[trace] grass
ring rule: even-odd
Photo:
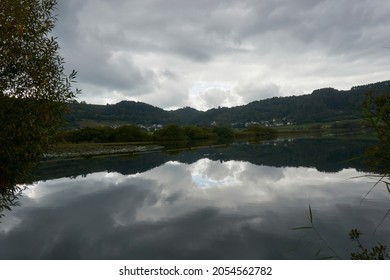
[[[89,157],[106,155],[121,154],[129,154],[133,153],[151,151],[163,148],[150,142],[132,142],[130,143],[64,143],[53,145],[44,156],[44,159],[62,158],[77,157]]]

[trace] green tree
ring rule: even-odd
[[[231,128],[223,126],[215,126],[212,131],[217,137],[218,141],[223,143],[233,141],[235,136],[234,133],[234,132]]]
[[[368,149],[366,153],[367,163],[371,171],[379,174],[384,177],[390,177],[390,94],[370,94],[366,102],[366,119],[368,120],[375,132],[378,140],[378,144]]]
[[[56,0],[1,0],[0,10],[0,122],[2,130],[0,140],[0,191],[23,181],[42,153],[47,147],[52,137],[61,123],[63,113],[66,107],[65,103],[73,99],[79,91],[72,91],[71,85],[77,73],[74,71],[68,76],[64,74],[64,61],[58,52],[59,46],[55,39],[50,34],[56,22],[56,18],[53,14],[56,4]]]
[[[134,125],[125,125],[121,126],[115,130],[115,138],[114,136],[115,141],[120,142],[127,142],[146,141],[151,140],[151,136],[144,130],[138,126]]]
[[[185,126],[184,129],[186,136],[191,140],[202,139],[206,139],[210,137],[210,136],[208,131],[200,127],[194,126]]]
[[[387,93],[374,93],[372,92],[368,94],[365,104],[365,112],[366,118],[375,132],[378,142],[375,146],[369,148],[365,154],[366,158],[366,162],[371,172],[377,174],[378,180],[374,187],[380,183],[384,183],[390,192],[390,95]],[[351,253],[351,259],[358,260],[378,260],[389,259],[389,256],[387,252],[387,246],[379,243],[370,249],[363,246],[360,238],[362,234],[358,229],[352,229],[349,234],[350,239],[356,242],[359,250],[360,251]],[[389,213],[388,211],[379,226]]]
[[[184,140],[188,139],[183,128],[177,125],[167,125],[161,129],[156,131],[153,136],[155,140],[162,140],[166,141],[177,140]]]

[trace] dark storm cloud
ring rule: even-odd
[[[273,95],[289,95],[293,91],[303,93],[322,86],[349,87],[353,85],[382,80],[388,76],[389,55],[383,47],[390,45],[387,31],[390,25],[390,2],[377,0],[279,1],[230,0],[220,1],[146,0],[142,1],[106,0],[60,0],[58,8],[59,20],[55,33],[58,37],[69,68],[76,68],[79,72],[79,81],[81,86],[86,86],[85,97],[91,97],[90,90],[96,90],[95,99],[118,101],[117,98],[153,100],[155,105],[169,107],[192,105],[208,108],[215,103],[215,99],[223,105],[231,105],[232,100],[236,104]],[[209,104],[204,93],[200,92],[199,103],[189,93],[199,82],[210,83],[231,83],[230,98],[220,94]],[[159,74],[166,69],[180,74],[173,82]],[[258,90],[257,94],[251,92],[248,96],[240,89],[248,87]],[[271,83],[279,90],[268,90]]]

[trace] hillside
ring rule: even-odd
[[[113,105],[94,105],[82,103],[75,103],[69,104],[69,112],[64,117],[67,127],[72,128],[78,127],[84,124],[92,124],[96,125],[101,124],[107,124],[114,125],[128,123],[146,125],[158,124],[175,123],[179,121],[175,115],[162,109],[142,102],[126,101],[122,101]]]
[[[65,117],[68,127],[78,127],[84,124],[108,124],[112,125],[126,123],[145,125],[177,123],[178,124],[197,124],[202,125],[214,123],[239,126],[251,122],[280,124],[285,123],[292,123],[299,124],[317,122],[323,122],[361,118],[362,105],[366,98],[366,94],[371,91],[377,93],[390,92],[390,81],[385,81],[372,84],[353,87],[349,90],[343,91],[331,88],[326,88],[315,90],[310,94],[298,96],[276,97],[252,102],[246,105],[229,108],[224,107],[211,109],[205,112],[188,107],[172,111],[167,111],[142,102],[123,101],[113,105],[94,105],[78,103],[69,104],[69,112]]]

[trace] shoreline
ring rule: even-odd
[[[163,149],[164,147],[159,145],[153,144],[149,142],[143,143],[82,143],[62,144],[52,145],[47,152],[43,154],[41,161],[60,160],[83,158],[88,158],[104,156],[122,155],[156,151]]]
[[[121,142],[99,143],[63,143],[52,145],[42,157],[40,162],[75,159],[85,159],[109,156],[134,155],[144,153],[160,151],[164,150],[168,152],[173,152],[177,151],[198,149],[207,147],[224,146],[230,143],[217,143],[212,141],[208,142],[199,142],[198,145],[191,145],[180,143],[182,141],[177,141],[177,145],[171,146],[176,141],[171,141],[169,146],[164,145],[164,142]],[[317,137],[321,138],[326,137],[346,137],[354,135],[364,135],[370,137],[370,133],[359,131],[334,131],[325,130],[321,131],[309,131],[290,133],[286,132],[278,133],[278,135],[275,139],[249,138],[237,138],[231,142],[259,142],[280,140],[293,138],[310,137]]]

